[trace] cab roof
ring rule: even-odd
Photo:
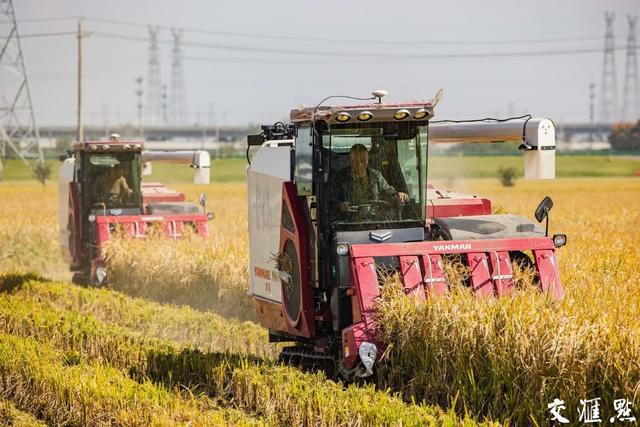
[[[85,141],[73,143],[72,148],[73,151],[95,151],[104,152],[111,151],[109,152],[118,151],[133,151],[140,152],[144,147],[144,143],[140,141],[126,141],[119,140],[115,141]]]
[[[415,102],[391,103],[373,103],[350,105],[320,106],[315,112],[315,117],[316,121],[322,121],[331,124],[337,124],[367,122],[400,121],[427,121],[433,117],[433,105],[431,101],[413,101]],[[315,107],[304,106],[290,111],[290,120],[295,124],[311,123],[314,115]]]

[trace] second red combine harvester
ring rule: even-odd
[[[204,212],[206,197],[201,193],[199,205],[185,201],[185,195],[158,183],[142,183],[143,168],[150,168],[152,161],[190,164],[194,171],[194,184],[208,184],[210,177],[210,155],[204,151],[143,151],[143,142],[120,141],[115,133],[109,141],[75,142],[69,154],[62,159],[59,175],[59,239],[63,255],[70,265],[74,282],[98,286],[104,284],[108,274],[104,261],[104,247],[118,228],[131,238],[144,238],[151,227],[159,227],[166,238],[180,238],[189,227],[198,235],[208,235],[208,220],[213,216]]]
[[[432,102],[383,104],[384,90],[372,93],[379,101],[361,105],[306,108],[291,111],[291,123],[262,126],[262,134],[248,136],[248,148],[255,147],[247,172],[250,245],[250,290],[260,322],[269,329],[270,340],[295,343],[282,351],[283,360],[312,365],[329,364],[346,379],[370,376],[385,346],[376,339],[374,312],[382,283],[379,271],[398,272],[408,295],[425,300],[429,295],[446,294],[449,288],[443,268],[443,258],[457,255],[469,268],[468,286],[478,295],[497,296],[509,294],[514,287],[512,261],[534,267],[540,290],[559,300],[563,293],[554,251],[566,242],[564,234],[551,237],[531,221],[514,215],[492,214],[489,200],[434,189],[427,181],[428,143],[519,141],[524,154],[525,178],[549,179],[555,176],[555,129],[551,120],[534,118],[503,121],[428,124],[433,115]],[[546,197],[535,212],[539,222],[548,216],[552,201]]]

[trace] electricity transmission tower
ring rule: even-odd
[[[600,116],[599,118],[601,123],[610,123],[616,120],[617,92],[617,86],[615,64],[615,58],[613,26],[614,16],[614,12],[605,12],[606,31],[605,36],[604,56],[600,100]]]
[[[160,53],[158,45],[158,37],[159,27],[148,26],[150,38],[147,86],[146,119],[148,125],[158,125],[162,120],[162,86],[160,64]]]
[[[636,28],[637,16],[628,15],[628,32],[626,54],[625,75],[621,120],[623,122],[635,122],[640,116],[640,96],[639,79],[637,57]]]
[[[171,29],[174,41],[172,52],[172,70],[171,81],[170,104],[170,119],[173,124],[185,124],[187,117],[185,87],[182,62],[182,30]]]
[[[33,107],[15,13],[12,0],[0,0],[0,144],[0,167],[2,158],[6,158],[7,146],[29,167],[34,167],[33,161],[43,162],[43,155]]]

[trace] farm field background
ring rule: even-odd
[[[266,331],[253,322],[246,300],[248,243],[247,238],[246,188],[243,182],[244,159],[213,162],[213,184],[204,187],[187,184],[191,171],[172,175],[158,167],[150,180],[171,183],[194,201],[201,191],[208,195],[207,209],[216,215],[210,224],[210,237],[203,241],[179,242],[160,251],[172,256],[134,249],[115,251],[110,263],[115,270],[113,290],[83,289],[72,285],[57,243],[57,190],[55,181],[41,187],[8,163],[0,187],[0,349],[0,422],[8,416],[33,422],[84,424],[93,419],[118,424],[132,423],[212,425],[221,424],[259,425],[304,424],[474,424],[487,419],[519,425],[530,416],[543,425],[545,408],[539,404],[558,396],[575,407],[577,400],[601,396],[610,407],[612,398],[629,398],[639,416],[640,412],[640,257],[636,246],[640,243],[640,178],[630,177],[640,166],[638,161],[595,157],[558,158],[558,175],[591,175],[587,177],[566,177],[551,181],[516,181],[515,187],[502,187],[496,178],[447,176],[441,162],[434,161],[434,184],[491,198],[495,207],[530,218],[539,200],[550,194],[555,204],[550,217],[550,233],[567,233],[569,242],[557,255],[567,296],[560,307],[553,306],[533,317],[527,309],[540,309],[544,302],[536,296],[518,295],[509,303],[479,308],[463,296],[429,303],[430,311],[397,307],[404,320],[424,327],[422,339],[436,326],[445,331],[414,350],[442,351],[443,365],[461,372],[453,379],[433,370],[431,384],[426,374],[408,382],[406,374],[425,368],[420,360],[406,366],[405,376],[390,371],[378,391],[371,385],[354,385],[344,388],[318,374],[309,374],[275,364],[277,348],[267,343]],[[506,366],[501,372],[469,368],[469,361],[497,343],[519,347],[519,356],[531,356],[529,365],[505,357],[475,359]],[[517,333],[475,340],[465,349],[461,337],[480,333],[490,327],[470,318],[479,313],[487,316],[498,311]],[[537,387],[538,396],[505,393],[497,384],[518,380],[510,368]],[[567,339],[551,354],[536,347],[547,339]],[[403,338],[390,327],[388,331],[400,346],[404,339],[420,336],[421,331],[410,327]],[[478,170],[488,158],[454,158],[450,161],[474,164],[468,170]],[[495,376],[472,384],[462,380],[469,373]],[[587,375],[601,380],[602,387],[593,390],[591,382],[579,379]],[[563,363],[558,371],[545,370],[538,364]],[[563,388],[548,387],[547,381],[563,382]],[[446,309],[455,309],[458,318],[446,317]],[[570,319],[555,329],[551,320]],[[486,401],[502,397],[503,403],[490,405]],[[560,390],[567,395],[553,396],[543,394]],[[497,167],[483,165],[492,176]],[[558,317],[541,318],[557,311]]]

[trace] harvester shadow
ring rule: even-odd
[[[26,273],[7,272],[0,274],[0,292],[5,293],[10,293],[15,290],[20,288],[27,283],[32,281],[45,282],[51,282],[51,280],[32,272]]]

